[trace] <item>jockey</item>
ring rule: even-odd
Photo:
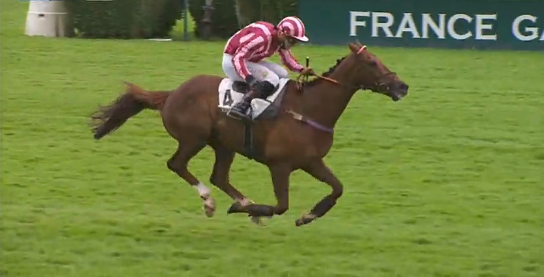
[[[253,98],[265,98],[271,95],[276,89],[281,78],[289,78],[289,73],[280,65],[263,60],[278,52],[284,65],[292,71],[307,74],[313,73],[313,69],[301,66],[292,55],[290,48],[300,42],[305,42],[309,40],[305,35],[305,28],[303,23],[298,17],[290,16],[280,21],[277,26],[267,22],[260,21],[250,24],[233,35],[228,41],[223,54],[222,68],[227,77],[232,80],[246,82],[251,88],[249,92],[245,94],[242,100],[231,108],[228,115],[247,118],[246,112]]]

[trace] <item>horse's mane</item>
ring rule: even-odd
[[[335,71],[335,70],[339,65],[347,56],[344,56],[343,58],[337,59],[336,64],[333,66],[329,68],[329,70],[323,73],[322,76],[327,77],[332,73]],[[307,82],[305,85],[306,86],[310,86],[314,85],[321,80],[320,78],[316,78],[312,80]]]

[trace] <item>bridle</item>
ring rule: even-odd
[[[348,89],[349,90],[355,89],[355,91],[362,90],[370,90],[374,92],[381,93],[385,92],[389,89],[389,85],[383,81],[387,76],[394,75],[398,75],[394,72],[387,72],[379,77],[378,80],[371,85],[360,85],[356,86],[343,84],[336,80],[331,78],[314,73],[309,75],[311,75],[327,81],[338,85]],[[302,90],[307,79],[307,75],[300,74],[296,80],[298,89]],[[366,48],[366,46],[363,46],[357,51],[356,56],[363,52]],[[303,77],[306,77],[305,81],[302,80]]]
[[[311,75],[327,81],[334,84],[341,86],[350,90],[355,89],[355,91],[362,90],[370,90],[377,93],[383,93],[389,90],[389,85],[381,80],[390,75],[396,75],[396,72],[389,72],[380,76],[376,82],[369,86],[361,85],[356,86],[343,84],[336,80],[331,78],[314,73],[309,75]],[[334,133],[334,129],[323,125],[298,113],[288,109],[284,111],[291,115],[294,119],[305,123],[315,128],[328,133]],[[300,74],[296,80],[297,88],[301,92],[304,88],[304,84],[308,81],[303,79],[303,77],[308,78],[308,75]],[[363,46],[358,50],[357,55],[358,55],[367,48]],[[308,57],[307,62],[308,64]]]
[[[389,72],[380,76],[376,82],[368,86],[364,85],[360,85],[356,86],[343,84],[336,80],[331,78],[314,73],[309,75],[314,76],[327,81],[334,84],[341,86],[349,90],[355,89],[356,90],[370,90],[374,92],[381,93],[385,92],[389,90],[389,85],[382,81],[385,77],[392,75],[396,75],[396,72]],[[296,80],[297,82],[297,87],[301,90],[303,89],[305,81],[302,80],[302,78],[307,76],[301,74]]]

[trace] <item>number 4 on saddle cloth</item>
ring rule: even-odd
[[[278,113],[285,90],[286,84],[291,80],[288,78],[282,78],[273,93],[265,99],[255,98],[251,101],[251,105],[247,112],[251,120],[268,119],[274,118]],[[233,81],[225,77],[221,82],[218,89],[219,95],[219,102],[218,107],[222,109],[223,112],[227,113],[233,105],[241,101],[245,93],[249,91],[249,87],[247,83],[238,81]]]

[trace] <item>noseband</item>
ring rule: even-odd
[[[388,73],[381,75],[378,79],[373,85],[369,86],[361,86],[360,89],[365,90],[369,90],[380,93],[383,92],[385,92],[389,90],[389,85],[381,80],[390,75],[398,75],[394,72],[388,72]]]

